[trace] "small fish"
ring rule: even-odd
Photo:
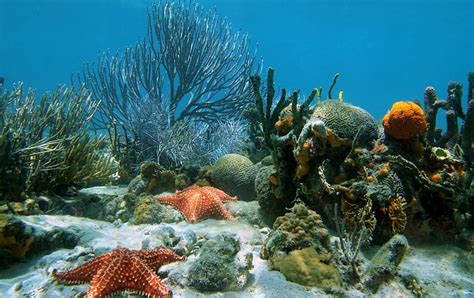
[[[0,76],[0,86],[3,85],[4,85],[5,79],[4,77]]]

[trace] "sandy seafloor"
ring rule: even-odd
[[[243,222],[206,220],[196,224],[189,224],[185,222],[174,224],[144,225],[117,224],[70,216],[58,216],[38,215],[18,218],[40,229],[48,230],[58,227],[77,231],[80,236],[79,244],[74,249],[61,249],[36,258],[25,263],[16,264],[6,270],[0,270],[0,297],[82,297],[90,285],[69,285],[53,280],[51,273],[54,268],[61,270],[68,269],[75,265],[79,257],[92,253],[99,254],[113,249],[118,245],[132,249],[151,248],[157,245],[156,235],[170,227],[179,235],[190,229],[198,236],[211,236],[223,233],[235,233],[241,241],[240,258],[250,251],[253,255],[253,268],[250,272],[250,276],[244,288],[237,292],[200,293],[192,289],[172,284],[165,278],[163,283],[172,290],[175,297],[320,297],[327,296],[323,291],[315,288],[309,288],[287,281],[283,275],[276,271],[269,271],[265,260],[259,259],[259,252],[266,233],[263,230]],[[474,254],[465,251],[453,245],[433,246],[424,245],[415,247],[411,246],[409,252],[401,263],[399,274],[405,276],[415,276],[429,297],[474,297]],[[376,294],[370,295],[376,297],[415,297],[412,293],[403,286],[401,280],[397,277],[390,282],[382,286]],[[363,293],[354,290],[345,292],[346,297],[365,297]],[[178,262],[161,267],[160,271],[173,270],[173,266],[180,266]]]

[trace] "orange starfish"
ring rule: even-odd
[[[237,197],[232,197],[217,188],[206,186],[201,187],[196,185],[193,185],[181,191],[177,191],[174,195],[169,195],[155,196],[156,199],[161,202],[172,205],[180,211],[188,222],[193,223],[208,218],[217,219],[238,220],[226,208],[223,203],[229,201],[236,201]]]
[[[52,273],[55,278],[71,283],[91,283],[90,287],[85,298],[95,298],[107,296],[119,291],[135,291],[150,297],[172,297],[172,292],[163,285],[155,271],[160,266],[171,262],[184,260],[184,256],[179,256],[171,250],[165,249],[135,250],[131,250],[122,247],[118,247],[110,252],[97,257],[71,270],[64,272],[58,272],[55,268]]]

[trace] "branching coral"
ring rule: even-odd
[[[265,145],[268,150],[273,150],[277,146],[290,142],[293,136],[298,135],[304,124],[302,119],[309,115],[310,104],[317,94],[319,98],[319,89],[314,89],[302,105],[298,104],[299,91],[294,91],[287,99],[286,94],[286,89],[282,89],[280,97],[278,101],[274,103],[275,90],[274,85],[274,70],[270,67],[267,74],[266,93],[266,100],[264,101],[262,96],[263,90],[261,90],[261,78],[258,76],[252,76],[252,85],[255,101],[255,113],[258,117],[254,117],[254,126],[255,134],[260,135],[264,140]]]
[[[138,134],[143,143],[139,148],[141,148],[141,159],[154,160],[168,168],[174,168],[187,164],[206,165],[214,163],[220,157],[229,153],[237,153],[242,151],[244,147],[245,131],[245,125],[238,119],[233,119],[226,121],[218,121],[210,124],[191,120],[186,122],[182,121],[178,122],[172,126],[160,123],[157,118],[150,119],[147,125],[142,126],[142,130]]]
[[[279,100],[275,103],[274,102],[275,91],[274,86],[274,70],[269,67],[267,74],[266,93],[264,102],[261,87],[261,79],[258,75],[251,77],[252,88],[255,100],[253,113],[256,115],[251,122],[254,138],[263,138],[265,146],[267,150],[274,148],[271,137],[274,132],[275,126],[278,121],[279,114],[289,103],[286,97],[286,89],[282,89]],[[282,124],[276,127],[283,125]]]
[[[472,145],[474,137],[474,73],[470,72],[468,76],[468,94],[467,99],[468,101],[467,106],[467,110],[463,127],[462,135],[462,139],[463,159],[465,160],[469,174],[466,180],[466,186],[469,188],[472,180],[472,175],[471,171],[472,167],[472,158],[473,154]]]
[[[1,176],[5,177],[0,186],[0,191],[11,192],[11,185],[19,184],[28,190],[44,190],[51,189],[56,190],[60,187],[71,185],[83,185],[94,180],[106,178],[115,171],[113,159],[102,151],[103,145],[103,138],[91,138],[88,134],[88,125],[97,107],[97,103],[92,100],[88,91],[83,87],[77,91],[72,88],[59,87],[54,93],[47,93],[42,96],[38,103],[35,102],[35,93],[30,91],[24,96],[21,83],[14,91],[1,96],[0,101],[3,108],[1,121],[0,150],[0,166]],[[16,180],[10,185],[11,179]]]
[[[231,118],[238,118],[239,112],[248,106],[252,99],[250,77],[254,70],[259,71],[259,63],[255,63],[255,54],[251,51],[247,35],[232,32],[230,24],[226,19],[219,18],[214,10],[206,11],[202,6],[186,1],[171,2],[164,1],[150,7],[148,15],[148,35],[146,39],[135,46],[115,55],[101,54],[97,65],[86,64],[80,79],[93,92],[93,97],[102,101],[99,111],[94,119],[97,127],[107,130],[113,147],[113,152],[124,167],[129,168],[151,158],[156,159],[156,155],[172,161],[170,166],[175,166],[176,162],[175,154],[179,154],[182,150],[156,148],[160,143],[161,134],[166,139],[183,136],[182,132],[189,129],[188,122],[203,123],[212,126],[217,122],[222,123]],[[164,160],[158,160],[162,164],[169,166]],[[193,135],[194,131],[185,136]],[[183,150],[188,153],[193,150]]]
[[[341,209],[342,215],[345,222],[347,228],[349,232],[354,232],[351,230],[360,228],[359,225],[364,225],[370,235],[374,231],[376,224],[376,219],[373,212],[372,207],[372,202],[370,198],[365,194],[362,198],[354,197],[350,197],[346,194],[344,199],[342,200]],[[348,189],[347,192],[353,192],[352,190]]]
[[[404,198],[398,195],[393,197],[389,200],[388,211],[388,215],[392,231],[394,234],[403,232],[407,223],[407,218],[406,214],[404,210],[407,204]]]
[[[355,281],[359,281],[360,277],[358,259],[360,249],[363,244],[370,239],[371,235],[364,223],[363,219],[367,217],[368,213],[366,212],[371,212],[370,209],[362,208],[360,213],[358,213],[358,220],[355,221],[353,227],[348,230],[345,217],[341,218],[339,217],[337,203],[334,208],[334,220],[339,239],[338,246],[339,244],[338,251],[341,255],[340,258],[345,265],[350,267],[350,280]]]

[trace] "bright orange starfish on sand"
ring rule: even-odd
[[[232,197],[220,190],[216,188],[208,186],[202,186],[193,185],[172,195],[167,195],[155,196],[156,199],[161,202],[172,205],[180,211],[188,222],[194,223],[207,218],[218,219],[237,220],[237,218],[230,213],[226,208],[223,203],[229,201],[236,201],[237,197]]]
[[[172,297],[172,292],[164,286],[156,273],[156,269],[161,266],[172,262],[184,260],[184,256],[179,256],[171,250],[165,249],[131,250],[122,247],[118,247],[110,252],[97,257],[71,270],[64,272],[58,272],[55,268],[52,273],[55,278],[71,283],[90,283],[90,287],[85,298],[96,298],[108,296],[119,291],[134,291],[150,297]]]

